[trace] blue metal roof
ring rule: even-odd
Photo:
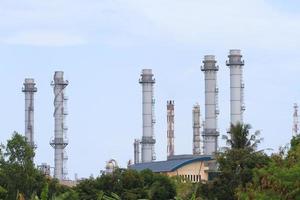
[[[173,156],[175,157],[165,161],[152,162],[146,163],[140,163],[132,165],[128,168],[135,170],[140,171],[147,169],[149,169],[154,172],[169,172],[174,171],[185,165],[195,162],[200,161],[208,161],[213,160],[212,156],[189,156],[185,155],[187,156]]]

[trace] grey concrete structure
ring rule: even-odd
[[[218,145],[218,139],[219,133],[217,130],[217,115],[219,114],[218,105],[218,99],[217,76],[217,72],[219,68],[216,64],[215,56],[211,55],[205,55],[204,58],[203,65],[200,69],[204,72],[205,80],[205,121],[203,135],[203,150],[205,155],[211,155],[217,151]]]
[[[235,125],[238,123],[243,123],[243,113],[245,109],[244,102],[244,90],[243,75],[243,71],[244,61],[240,58],[242,58],[241,51],[237,49],[230,50],[228,58],[230,59],[226,62],[227,67],[228,65],[230,69],[230,97],[231,119],[231,124]]]
[[[174,142],[174,116],[175,118],[174,109],[174,101],[167,101],[167,158],[174,156],[175,147]]]
[[[61,71],[56,71],[54,75],[54,80],[51,85],[53,86],[54,90],[55,99],[54,100],[54,109],[55,107],[54,114],[55,126],[54,130],[55,134],[54,139],[50,143],[54,150],[55,151],[54,156],[54,161],[55,165],[54,170],[54,177],[60,180],[67,180],[67,172],[66,165],[67,157],[66,153],[65,148],[68,144],[68,141],[66,135],[67,127],[65,122],[65,118],[67,114],[66,108],[66,104],[67,100],[65,93],[65,89],[69,82],[64,80],[64,73]]]
[[[195,104],[197,105],[194,105],[192,114],[193,116],[193,155],[199,155],[201,154],[200,141],[200,130],[201,126],[200,119],[200,108],[199,104]]]
[[[134,164],[140,163],[140,140],[136,139],[134,141]]]
[[[141,143],[142,145],[142,153],[141,158],[142,162],[151,162],[156,159],[155,156],[155,152],[154,147],[156,140],[155,142],[154,133],[154,125],[155,121],[154,116],[154,104],[155,102],[153,96],[153,86],[155,83],[155,79],[153,78],[153,74],[151,69],[143,69],[142,71],[141,78],[139,82],[142,86],[142,99],[143,127],[143,134]]]
[[[22,90],[24,92],[25,96],[25,136],[27,141],[31,146],[35,147],[34,136],[34,95],[37,91],[37,87],[36,89],[35,84],[34,79],[28,78],[26,78],[24,82],[24,86]]]

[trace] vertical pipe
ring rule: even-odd
[[[26,78],[24,82],[24,86],[22,90],[24,92],[25,96],[25,137],[28,143],[33,147],[35,147],[34,138],[34,93],[37,92],[37,88],[34,86],[36,85],[34,81],[34,79],[28,78]]]
[[[136,139],[134,141],[134,164],[136,164],[140,163],[140,140]]]
[[[193,107],[193,155],[199,155],[201,154],[200,143],[200,130],[201,126],[200,119],[200,107],[198,103]]]
[[[150,69],[143,69],[142,71],[141,78],[139,82],[142,86],[142,94],[143,104],[142,108],[143,112],[143,135],[141,143],[142,145],[142,162],[151,162],[156,159],[155,158],[154,146],[155,144],[154,133],[154,112],[153,114],[154,109],[153,90],[153,86],[155,82],[155,80],[153,77],[152,70]]]
[[[299,132],[299,126],[298,111],[298,106],[296,102],[294,105],[293,121],[293,136],[297,136],[297,135]]]
[[[54,105],[55,108],[54,113],[54,118],[55,126],[54,130],[55,134],[54,139],[50,142],[51,146],[55,149],[54,158],[55,165],[54,172],[54,177],[58,179],[58,180],[62,180],[66,179],[66,174],[67,174],[65,166],[66,156],[65,148],[68,144],[68,141],[65,134],[66,130],[67,130],[65,122],[65,117],[67,114],[65,108],[65,103],[66,99],[64,91],[68,84],[68,81],[65,81],[63,77],[64,73],[61,71],[57,71],[54,75],[54,82],[53,80],[52,85],[54,88],[54,96],[55,94]]]
[[[174,101],[167,101],[167,135],[167,158],[174,156],[175,147],[174,146],[174,112]]]
[[[215,152],[217,151],[218,145],[218,139],[219,133],[217,130],[217,116],[219,113],[217,105],[218,104],[217,100],[218,98],[217,77],[217,72],[219,68],[216,64],[215,56],[211,55],[206,55],[205,57],[204,55],[203,67],[201,67],[201,69],[204,73],[205,79],[205,122],[203,135],[204,153],[206,155],[211,155]]]
[[[241,51],[237,49],[232,49],[234,50],[230,50],[229,55],[228,54],[229,59],[226,63],[227,66],[229,66],[230,72],[230,87],[231,117],[231,125],[235,125],[239,123],[243,124],[243,113],[245,109],[244,103],[243,94],[244,85],[242,77],[243,71],[244,61],[240,58],[242,58]]]

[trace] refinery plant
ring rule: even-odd
[[[128,167],[140,171],[145,169],[149,169],[158,173],[163,173],[169,176],[179,176],[184,180],[188,180],[194,182],[198,182],[210,179],[211,174],[217,170],[217,166],[214,159],[214,154],[218,149],[218,138],[219,134],[218,127],[218,120],[217,116],[219,115],[218,100],[217,73],[220,70],[214,55],[204,55],[203,64],[201,68],[204,74],[204,92],[205,114],[203,126],[201,127],[200,106],[197,102],[192,109],[193,128],[192,155],[175,155],[175,148],[174,139],[175,135],[174,126],[175,110],[174,100],[167,101],[167,160],[155,162],[154,149],[155,142],[154,135],[154,106],[153,87],[155,80],[151,69],[144,69],[142,72],[140,82],[142,85],[143,127],[141,143],[139,139],[134,139],[134,164]],[[245,109],[244,102],[244,84],[242,79],[244,62],[242,59],[241,51],[237,49],[229,50],[228,60],[226,63],[230,70],[230,108],[231,124],[235,125],[239,123],[243,123],[243,113]],[[140,155],[139,142],[142,146],[142,158],[140,163]],[[201,133],[203,140],[201,141]]]
[[[199,103],[192,104],[192,130],[193,138],[191,150],[193,154],[175,154],[175,100],[170,100],[166,101],[166,106],[167,140],[166,149],[167,159],[163,161],[156,161],[155,148],[156,141],[155,136],[155,108],[154,89],[155,79],[152,69],[143,69],[140,76],[139,82],[142,87],[142,123],[141,138],[134,139],[133,161],[128,161],[128,168],[138,170],[149,169],[154,172],[167,174],[169,176],[178,176],[193,182],[198,182],[210,179],[210,172],[216,171],[216,164],[214,158],[214,154],[218,149],[218,139],[219,135],[218,126],[218,117],[219,113],[218,102],[218,96],[219,90],[217,84],[217,75],[219,68],[215,55],[205,55],[200,69],[204,75],[204,99],[198,101],[204,101],[204,112],[202,112]],[[46,163],[37,166],[45,175],[54,177],[63,182],[68,181],[67,162],[68,159],[66,149],[68,145],[66,118],[68,114],[67,109],[67,100],[66,89],[69,83],[64,77],[64,72],[60,71],[56,71],[51,85],[54,93],[54,137],[49,141],[54,150],[54,162],[53,173],[50,173],[51,166]],[[230,124],[235,125],[239,123],[243,123],[243,114],[245,110],[244,97],[244,93],[243,70],[244,62],[242,58],[241,50],[234,49],[229,51],[228,60],[225,64],[229,67],[230,77]],[[36,84],[33,78],[26,78],[22,90],[25,95],[25,136],[27,141],[33,148],[37,148],[34,139],[34,97],[37,90]],[[293,136],[299,132],[298,109],[298,105],[295,103],[293,118]],[[110,159],[106,164],[105,173],[109,174],[119,167],[116,160]],[[201,113],[204,113],[204,120],[201,119]]]

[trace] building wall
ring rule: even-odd
[[[207,172],[209,168],[208,167],[206,163],[208,162],[199,161],[198,162],[194,162],[186,165],[180,168],[175,171],[171,172],[167,172],[166,174],[171,177],[176,176],[180,177],[183,181],[189,181],[194,182],[207,181],[208,179],[208,174]]]

